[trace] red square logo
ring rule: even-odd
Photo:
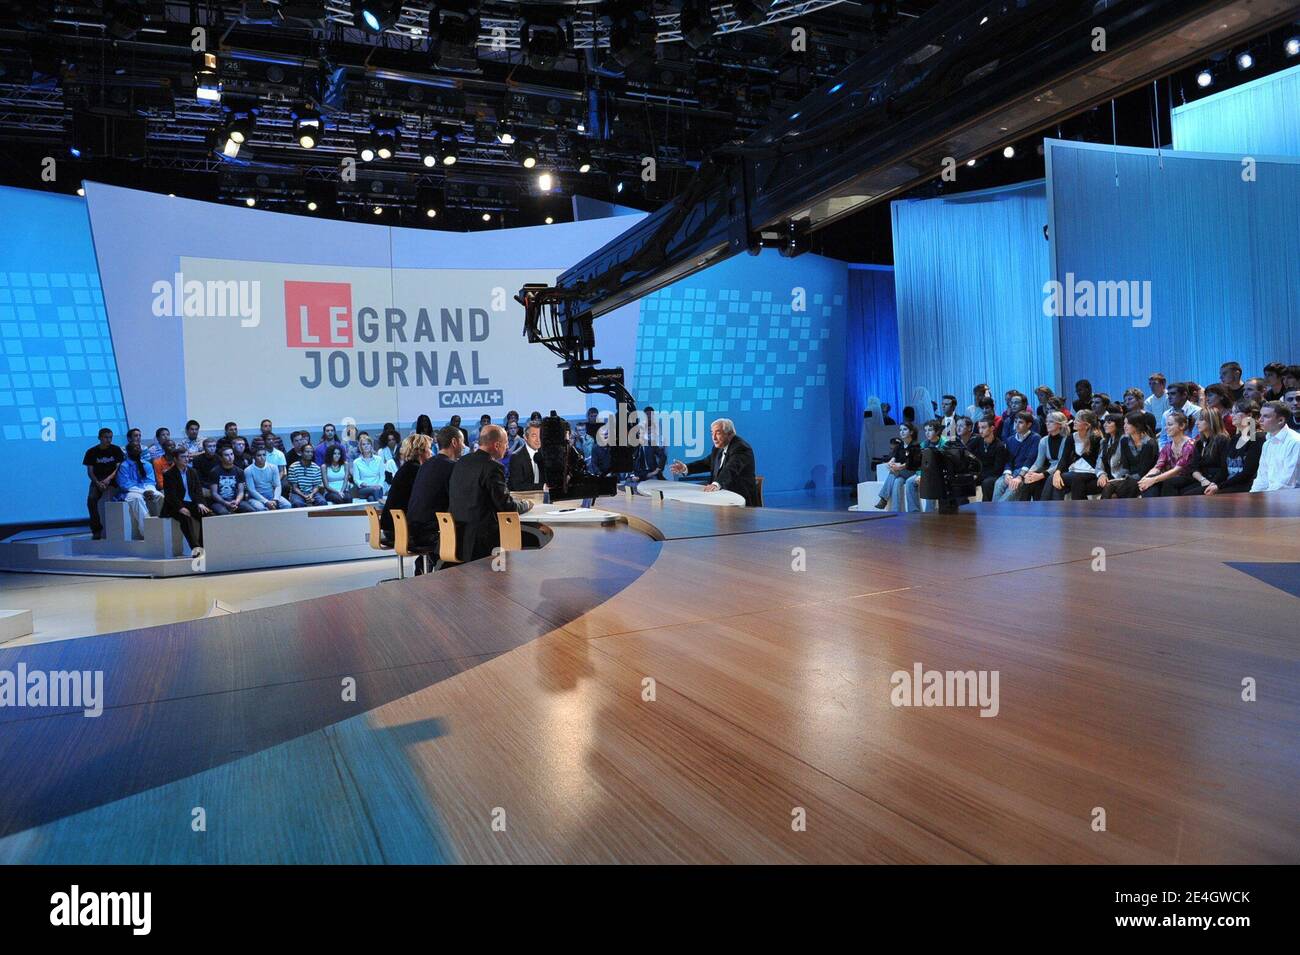
[[[353,348],[353,323],[350,283],[285,281],[284,286],[287,347],[296,348]]]

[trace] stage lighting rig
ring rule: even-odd
[[[654,56],[657,36],[657,22],[644,7],[623,5],[615,8],[610,15],[609,41],[611,58],[620,67],[625,70],[652,60]]]
[[[473,69],[476,65],[477,47],[481,26],[478,0],[436,0],[429,13],[428,22],[429,47],[428,53],[431,65],[462,69]]]
[[[219,74],[219,61],[216,52],[204,51],[194,53],[194,68],[195,96],[197,100],[207,102],[220,102],[222,85]]]
[[[528,66],[541,70],[551,70],[557,65],[571,45],[564,26],[548,12],[534,8],[524,7],[519,29],[520,47]]]
[[[352,0],[352,14],[355,27],[373,34],[381,34],[396,24],[401,14],[401,0]]]
[[[685,0],[680,14],[680,32],[683,40],[691,49],[699,50],[710,42],[718,27],[717,21],[708,0]]]
[[[765,0],[731,0],[730,5],[734,13],[739,20],[747,25],[756,26],[765,22],[769,5]]]
[[[320,113],[313,108],[304,106],[294,109],[293,116],[295,138],[301,147],[307,149],[315,148],[320,142],[323,132],[323,123]]]

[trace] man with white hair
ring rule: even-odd
[[[702,489],[710,493],[722,489],[742,495],[746,506],[759,506],[754,454],[751,446],[735,432],[734,424],[730,419],[720,418],[711,423],[711,433],[714,449],[710,456],[687,464],[679,460],[673,462],[671,469],[674,474],[681,475],[710,472],[711,482]]]

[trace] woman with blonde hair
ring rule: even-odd
[[[1033,500],[1054,499],[1050,492],[1055,486],[1055,478],[1060,468],[1068,469],[1072,462],[1073,440],[1069,433],[1067,416],[1061,411],[1052,411],[1046,415],[1045,426],[1047,433],[1039,442],[1036,461],[1024,475],[1024,481],[1017,500]]]
[[[433,438],[427,434],[413,433],[401,442],[399,456],[402,463],[392,478],[381,516],[381,542],[391,542],[393,535],[392,510],[406,511],[417,472],[422,464],[433,456]]]
[[[1059,499],[1084,500],[1089,494],[1098,492],[1098,477],[1106,473],[1100,458],[1103,428],[1097,415],[1090,410],[1082,410],[1075,415],[1071,462],[1065,470],[1058,469],[1053,476],[1050,498],[1046,493],[1044,499]]]

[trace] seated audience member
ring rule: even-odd
[[[229,421],[224,424],[222,440],[228,445],[233,446],[234,439],[239,436],[237,423]]]
[[[164,454],[148,463],[154,478],[155,488],[161,492],[163,487],[164,474],[174,466],[174,458],[168,453],[178,446],[169,438],[164,445]]]
[[[1091,410],[1092,406],[1093,389],[1089,380],[1081,379],[1075,383],[1076,398],[1072,404],[1072,410],[1076,412],[1083,410]]]
[[[1048,415],[1046,422],[1046,433],[1039,442],[1037,455],[1033,464],[1023,475],[1023,483],[1016,500],[1053,500],[1056,492],[1054,479],[1060,469],[1069,467],[1072,462],[1073,441],[1069,431],[1067,419],[1063,413],[1054,411]]]
[[[482,431],[482,429],[492,424],[492,420],[490,414],[482,414],[478,422],[477,426],[471,434],[472,441],[477,447],[477,440]]]
[[[1205,407],[1197,418],[1198,435],[1194,442],[1194,450],[1189,466],[1190,479],[1183,482],[1180,493],[1186,496],[1206,494],[1211,486],[1217,486],[1227,480],[1227,464],[1230,441],[1217,408]]]
[[[1155,465],[1137,483],[1142,497],[1177,496],[1190,478],[1189,467],[1194,448],[1194,442],[1186,432],[1189,419],[1182,411],[1172,410],[1166,414],[1165,422],[1169,443],[1161,448]]]
[[[592,453],[592,461],[591,474],[598,476],[605,476],[612,473],[612,455],[609,445],[610,438],[608,426],[602,426],[595,438]]]
[[[351,476],[343,445],[334,443],[325,450],[325,461],[322,467],[323,494],[330,503],[339,504],[348,502],[351,498]]]
[[[407,511],[411,495],[419,469],[434,454],[433,439],[429,436],[415,432],[404,439],[399,450],[400,464],[392,479],[380,517],[381,531],[381,542],[391,546],[394,531],[391,513],[395,510]]]
[[[401,444],[401,435],[393,423],[386,422],[374,444],[376,450],[376,454],[387,461],[389,456],[384,453],[390,446],[389,441],[391,436],[395,437],[396,441],[392,446],[394,452]],[[391,458],[396,459],[395,453]]]
[[[666,449],[661,445],[657,443],[657,436],[652,435],[643,435],[641,443],[635,449],[633,459],[633,477],[637,482],[662,479],[664,470],[668,466]]]
[[[469,443],[469,432],[461,425],[461,415],[452,415],[449,421],[449,425],[457,428],[461,431],[463,440],[468,449]],[[429,437],[433,437],[432,425],[430,424]]]
[[[211,474],[221,463],[220,457],[217,452],[217,438],[204,438],[202,444],[202,453],[192,458],[190,462],[192,467],[197,473],[206,495],[208,486],[211,482],[210,478]]]
[[[1282,387],[1283,395],[1293,391],[1300,390],[1300,365],[1288,365],[1282,374]]]
[[[374,502],[382,501],[386,488],[384,462],[374,453],[370,437],[359,437],[359,454],[351,463],[355,496]]]
[[[529,419],[530,422],[540,422],[542,419],[541,411],[535,410],[531,412]]]
[[[192,419],[186,422],[185,429],[185,437],[177,446],[184,448],[192,457],[202,452],[202,441],[199,436],[200,423]]]
[[[957,398],[952,395],[941,395],[940,419],[942,424],[942,437],[946,439],[957,438]]]
[[[324,492],[321,466],[315,463],[315,449],[307,443],[300,450],[299,459],[288,467],[287,477],[289,485],[289,499],[292,507],[319,506],[329,503]]]
[[[236,465],[233,448],[228,446],[221,451],[221,464],[211,472],[208,486],[210,505],[215,514],[222,515],[240,512],[246,513],[255,510],[247,501],[245,471]]]
[[[1141,390],[1137,388],[1130,388],[1123,393],[1123,410],[1119,412],[1108,412],[1118,414],[1122,417],[1130,413],[1136,412],[1144,414],[1150,425],[1149,431],[1153,434],[1157,434],[1161,425],[1155,414],[1146,407],[1146,399]]]
[[[461,457],[463,442],[460,429],[449,425],[437,431],[439,450],[419,466],[414,479],[405,511],[407,517],[408,531],[411,547],[437,551],[439,539],[439,529],[436,518],[438,512],[450,512],[449,492],[451,476]],[[424,561],[416,561],[416,574],[423,573]]]
[[[1235,428],[1232,417],[1232,408],[1235,403],[1235,399],[1230,398],[1228,389],[1219,384],[1214,384],[1204,388],[1201,409],[1198,409],[1198,414],[1203,413],[1203,409],[1211,409],[1217,412],[1220,417],[1221,424],[1226,434],[1230,437],[1235,436]]]
[[[142,433],[140,428],[130,428],[126,433],[126,440],[123,449],[126,445],[133,444],[142,445]]]
[[[954,438],[964,446],[968,448],[975,438],[975,429],[973,421],[968,417],[964,415],[957,415],[954,419]]]
[[[359,453],[360,447],[360,438],[366,432],[359,432],[354,423],[348,423],[340,436],[340,443],[344,452],[345,460],[349,465]]]
[[[1283,399],[1284,404],[1286,405],[1291,416],[1292,424],[1292,428],[1296,428],[1300,427],[1300,388],[1290,388],[1285,393]]]
[[[1092,483],[1095,489],[1104,499],[1107,495],[1104,490],[1113,482],[1126,476],[1123,461],[1125,415],[1111,413],[1101,419],[1102,436],[1097,461],[1099,472]],[[1081,499],[1091,493],[1086,486],[1088,482],[1081,480],[1071,484],[1071,499]],[[1142,411],[1130,412],[1131,414],[1145,415]],[[1076,489],[1080,493],[1076,497]]]
[[[1049,385],[1039,385],[1034,392],[1037,404],[1034,410],[1040,430],[1045,430],[1045,421],[1047,414],[1054,410],[1060,410],[1053,407],[1051,400],[1054,396],[1054,390]]]
[[[259,435],[254,440],[249,452],[255,456],[257,451],[260,448],[266,451],[266,463],[276,468],[282,482],[287,470],[288,460],[284,451],[273,444],[268,445],[263,436]]]
[[[1066,416],[1067,420],[1072,420],[1074,416],[1073,412],[1066,404],[1066,400],[1063,396],[1053,395],[1048,400],[1048,405],[1049,411],[1056,411],[1060,412]]]
[[[1166,389],[1167,378],[1161,373],[1157,372],[1149,376],[1148,383],[1151,393],[1147,396],[1144,403],[1146,411],[1152,415],[1156,423],[1156,435],[1158,443],[1162,448],[1167,443],[1168,439],[1164,429],[1164,421],[1165,415],[1171,408],[1170,396]]]
[[[883,509],[888,506],[899,512],[904,510],[906,481],[920,472],[921,462],[921,448],[915,425],[905,421],[899,428],[899,440],[894,443],[892,453],[885,463],[889,472],[880,490],[876,508]]]
[[[254,511],[289,509],[292,505],[282,494],[282,485],[280,469],[269,462],[267,448],[261,447],[255,452],[253,463],[244,469],[248,509]]]
[[[452,470],[448,490],[450,512],[456,525],[459,555],[464,562],[492,556],[493,550],[500,546],[498,513],[512,511],[522,514],[532,508],[531,501],[513,499],[507,489],[504,471],[499,464],[507,448],[506,432],[498,426],[489,424],[480,431],[478,449],[460,459]]]
[[[524,450],[511,456],[508,472],[508,488],[512,491],[528,492],[541,490],[544,482],[540,452],[541,443],[540,434],[540,424],[530,421],[524,432]]]
[[[318,465],[324,465],[326,460],[326,454],[329,448],[337,447],[346,455],[343,445],[337,434],[334,424],[328,423],[323,426],[322,435],[322,441],[314,447],[315,460]]]
[[[241,436],[236,436],[231,443],[231,448],[234,454],[235,465],[241,468],[245,468],[253,463],[253,456],[247,445],[245,438]]]
[[[395,474],[396,468],[400,466],[399,458],[400,454],[401,436],[395,431],[383,431],[381,435],[377,455],[386,465],[390,463],[394,465],[392,470]]]
[[[1025,396],[1016,390],[1008,393],[1007,411],[1004,415],[999,431],[999,437],[1007,446],[1011,453],[1011,436],[1018,429],[1017,419],[1019,412],[1027,410],[1027,401]],[[1035,416],[1030,413],[1031,431],[1037,433],[1038,424]]]
[[[507,458],[511,457],[517,452],[521,450],[525,447],[525,441],[517,420],[509,422],[506,427],[509,445]]]
[[[1219,385],[1227,394],[1229,408],[1244,396],[1244,386],[1242,380],[1242,369],[1239,363],[1235,361],[1229,361],[1222,364],[1219,371]]]
[[[674,474],[680,475],[710,472],[711,481],[702,488],[706,493],[725,489],[743,497],[746,506],[758,506],[755,457],[751,445],[736,433],[733,422],[725,417],[712,421],[710,431],[714,449],[709,456],[687,464],[680,461],[674,461],[672,468]]]
[[[144,460],[139,443],[129,443],[125,450],[125,457],[119,466],[115,478],[117,490],[113,497],[114,501],[127,503],[135,539],[143,539],[144,519],[150,516],[156,503],[161,504],[161,495],[154,482],[152,465]],[[167,439],[168,446],[173,444]]]
[[[881,405],[882,425],[889,427],[896,427],[897,423],[890,415],[891,405],[882,401]]]
[[[973,398],[972,403],[966,410],[966,415],[974,421],[978,422],[984,415],[982,401],[986,396],[989,400],[993,400],[991,389],[988,384],[982,383],[975,386],[972,393]]]
[[[1007,457],[1007,446],[998,438],[995,423],[995,418],[991,415],[987,415],[978,422],[978,436],[968,443],[968,447],[981,463],[980,483],[983,501],[992,501],[994,492],[994,486],[1006,467]]]
[[[1271,362],[1264,367],[1264,378],[1267,386],[1261,408],[1266,401],[1280,400],[1284,394],[1282,378],[1288,366],[1282,362]]]
[[[512,409],[507,411],[504,421],[507,427],[512,422],[517,424],[519,421],[519,415],[518,411]]]
[[[1067,498],[1081,501],[1097,491],[1099,477],[1105,474],[1104,466],[1100,460],[1102,441],[1102,427],[1100,418],[1091,411],[1081,411],[1075,416],[1069,465],[1063,469],[1058,469],[1052,477],[1051,487],[1044,495],[1044,499],[1061,500]]]
[[[1100,416],[1111,413],[1111,408],[1113,403],[1111,398],[1106,392],[1098,393],[1094,392],[1089,409],[1095,415]]]
[[[159,427],[155,433],[155,442],[143,450],[141,456],[145,462],[150,462],[165,455],[165,442],[171,440],[170,429],[163,427]]]
[[[89,481],[87,503],[92,539],[98,540],[103,538],[104,530],[99,511],[100,499],[113,493],[114,481],[118,469],[126,456],[124,450],[112,442],[113,434],[111,429],[101,428],[98,433],[98,443],[87,450],[82,458]]]
[[[997,414],[995,402],[991,394],[986,396],[979,401],[980,409],[980,413],[973,419],[978,421],[985,417],[992,417],[994,421],[994,429],[995,435],[1000,434],[1003,421],[1002,415]]]
[[[1269,492],[1287,489],[1295,490],[1300,483],[1300,433],[1289,426],[1289,413],[1286,405],[1279,401],[1268,401],[1262,408],[1260,414],[1260,426],[1267,436],[1260,457],[1257,475],[1251,486],[1251,492]]]
[[[920,486],[924,469],[924,455],[922,455],[920,468],[904,482],[904,502],[906,511],[913,512],[924,510],[920,497]],[[947,440],[944,434],[944,427],[942,418],[935,418],[923,424],[920,450],[923,451],[928,448],[942,448]]]
[[[1158,455],[1158,440],[1150,423],[1150,414],[1145,412],[1131,412],[1123,417],[1123,437],[1120,443],[1119,462],[1117,466],[1113,460],[1113,449],[1103,449],[1102,460],[1107,468],[1106,475],[1098,480],[1103,499],[1120,498],[1135,498],[1140,494],[1139,480],[1155,467]]]
[[[585,421],[583,423],[585,429],[586,435],[592,439],[593,447],[596,436],[601,426],[601,422],[598,409],[593,407],[587,409]]]
[[[268,452],[268,463],[274,463],[269,455],[272,450],[276,450],[282,453],[286,450],[283,440],[274,432],[272,423],[270,419],[263,419],[260,424],[260,431],[259,436]]]
[[[1194,428],[1196,415],[1199,411],[1199,405],[1193,403],[1189,396],[1195,384],[1188,382],[1176,382],[1169,386],[1170,410],[1166,412],[1165,432],[1168,437],[1168,419],[1175,411],[1183,414],[1187,421],[1186,432]]]
[[[192,549],[202,546],[202,519],[214,513],[204,502],[204,495],[200,477],[190,463],[189,453],[182,448],[173,447],[171,453],[173,466],[167,470],[164,476],[163,504],[161,514],[178,522],[188,545]]]
[[[1235,436],[1229,440],[1226,455],[1226,480],[1212,483],[1204,488],[1205,495],[1248,492],[1256,477],[1265,438],[1259,426],[1260,407],[1254,400],[1244,398],[1234,406],[1234,417],[1237,427]]]
[[[1263,378],[1259,377],[1252,377],[1245,380],[1243,387],[1243,400],[1247,400],[1254,401],[1257,406],[1261,406],[1266,399],[1266,395],[1268,388],[1267,384]]]
[[[422,414],[417,417],[413,427],[414,433],[433,438],[434,432],[432,421],[427,414]],[[460,423],[460,416],[453,414],[452,419],[453,425],[459,427]]]
[[[992,500],[997,501],[1017,500],[1024,487],[1024,477],[1037,459],[1040,437],[1033,431],[1034,415],[1022,409],[1013,417],[1014,427],[1010,435],[1004,442],[1007,450],[1007,457],[1003,472],[995,483]]]

